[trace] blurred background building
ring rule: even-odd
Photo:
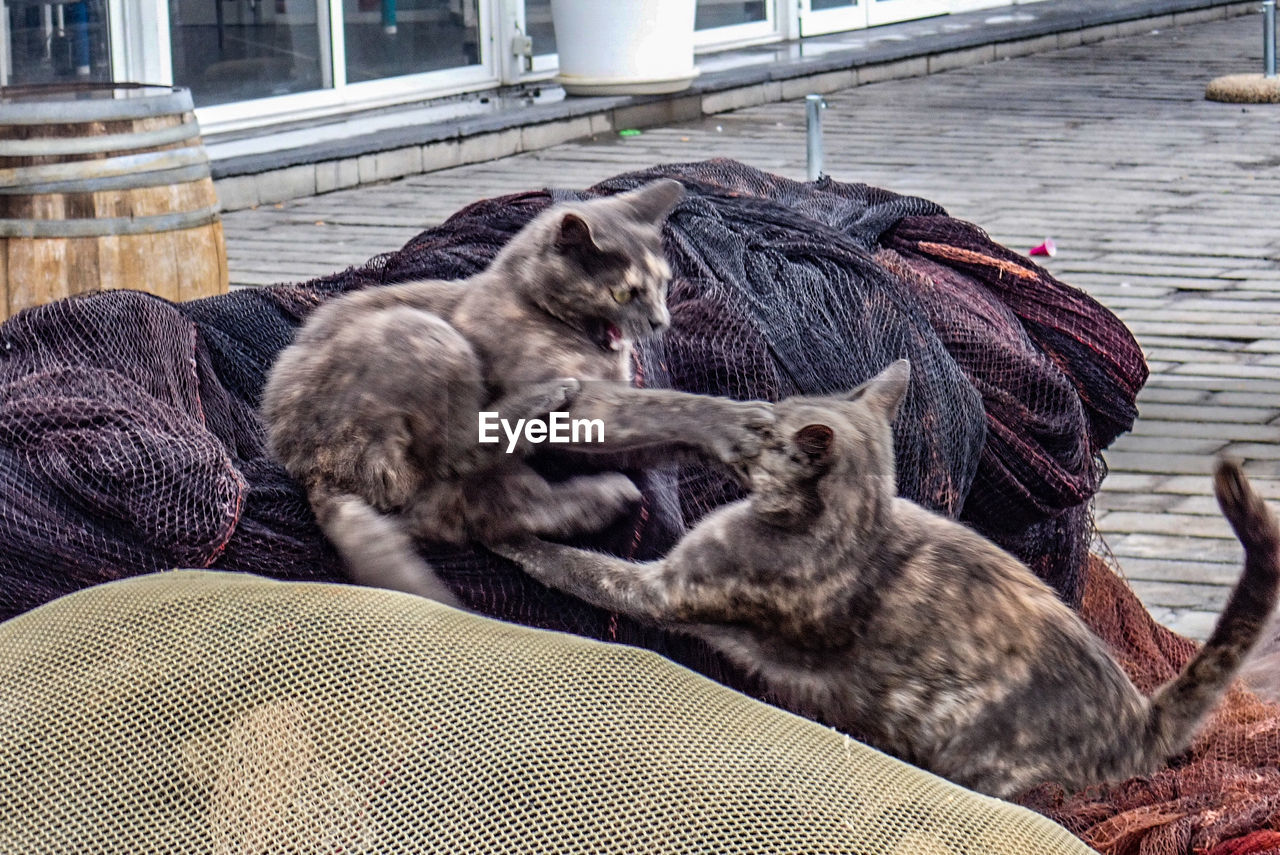
[[[86,80],[123,80],[184,86],[191,89],[205,131],[245,129],[543,81],[557,69],[556,40],[551,17],[551,0],[0,0],[0,85]],[[793,39],[985,7],[1010,5],[1009,0],[762,0],[697,0],[695,44],[700,52]]]

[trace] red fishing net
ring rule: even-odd
[[[75,298],[22,313],[0,327],[0,617],[13,615],[86,585],[174,566],[209,567],[294,579],[342,579],[336,558],[316,528],[303,495],[266,451],[256,408],[266,371],[309,311],[335,293],[415,278],[462,278],[482,269],[521,225],[556,200],[619,192],[661,175],[680,178],[690,191],[665,228],[666,247],[676,276],[670,295],[673,329],[637,351],[637,383],[746,398],[843,391],[905,355],[913,364],[912,386],[896,433],[900,493],[971,525],[1023,559],[1118,646],[1139,684],[1149,689],[1186,657],[1190,645],[1151,625],[1126,587],[1089,562],[1089,503],[1105,473],[1098,453],[1132,423],[1146,370],[1139,347],[1108,310],[930,202],[858,184],[794,182],[729,161],[709,161],[618,176],[583,192],[537,191],[476,202],[395,252],[314,282],[244,291],[178,305],[133,291]],[[1143,847],[1174,825],[1208,846],[1267,827],[1271,814],[1238,806],[1201,808],[1257,770],[1280,759],[1275,710],[1237,693],[1209,731],[1227,742],[1155,779],[1084,795],[1034,793],[1035,806],[1110,851],[1190,851]],[[549,590],[483,550],[424,546],[423,553],[471,608],[508,620],[647,646],[746,692],[759,688],[695,640],[633,623]],[[740,495],[735,485],[711,465],[634,473],[645,493],[642,507],[588,544],[639,558],[661,555],[706,511]],[[537,462],[551,472],[581,471],[587,464],[577,458],[547,456]]]
[[[1166,768],[1150,776],[1069,794],[1054,786],[1044,786],[1026,795],[1021,802],[1059,822],[1097,850],[1112,855],[1269,855],[1280,852],[1280,705],[1264,700],[1238,682],[1203,728],[1189,749]],[[1139,688],[1148,693],[1175,675],[1195,651],[1195,644],[1155,623],[1123,581],[1098,556],[1090,556],[1081,613],[1091,628],[1110,644],[1119,661]]]

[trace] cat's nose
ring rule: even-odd
[[[670,325],[670,314],[666,307],[662,307],[650,317],[649,322],[653,333],[660,333],[666,330]]]

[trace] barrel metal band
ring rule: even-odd
[[[210,177],[211,173],[208,163],[200,163],[171,169],[102,177],[80,180],[58,181],[12,187],[0,187],[0,196],[87,193],[138,189],[198,181]]]
[[[203,147],[192,147],[91,160],[23,167],[0,168],[0,188],[24,188],[31,185],[60,181],[73,181],[164,170],[208,162],[207,155]]]
[[[217,205],[192,211],[146,216],[91,219],[42,220],[22,219],[0,219],[0,237],[17,238],[82,238],[161,233],[204,226],[219,220]]]
[[[176,125],[148,130],[116,134],[67,138],[48,138],[0,140],[0,156],[9,157],[54,156],[88,154],[142,149],[184,141],[199,136],[198,122],[190,121]]]
[[[119,99],[56,99],[52,95],[48,101],[16,101],[3,104],[3,125],[35,125],[127,120],[189,112],[194,108],[190,91],[184,88],[174,88],[170,91],[151,96]]]

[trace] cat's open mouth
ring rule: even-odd
[[[621,349],[624,336],[621,328],[612,322],[601,320],[596,325],[593,336],[593,340],[602,351],[617,351]]]

